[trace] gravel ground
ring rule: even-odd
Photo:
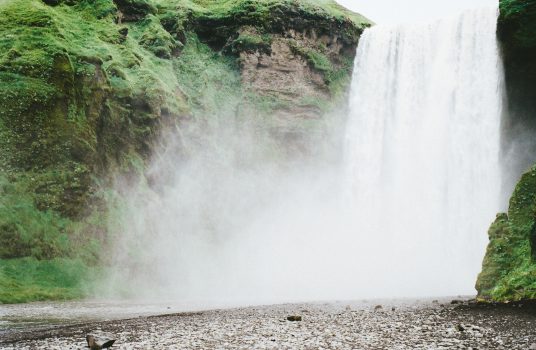
[[[528,350],[536,349],[536,305],[482,306],[465,301],[452,304],[448,301],[348,302],[280,305],[209,311],[137,318],[125,320],[90,323],[27,331],[19,331],[3,334],[0,344],[1,349],[82,349],[86,347],[85,338],[87,333],[104,332],[113,334],[117,340],[112,349],[483,349]],[[287,321],[288,316],[301,316],[303,321]]]

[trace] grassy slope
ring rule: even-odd
[[[67,259],[57,258],[50,260],[37,260],[34,258],[22,258],[18,259],[0,260],[0,301],[4,303],[14,303],[52,299],[57,300],[61,300],[77,298],[81,297],[91,290],[90,282],[97,270],[88,268],[86,264],[82,260],[76,259]]]
[[[263,19],[268,21],[270,16],[274,15],[272,10],[281,6],[289,8],[296,7],[311,15],[315,15],[325,18],[331,18],[343,21],[350,20],[358,27],[367,26],[371,24],[370,20],[361,15],[348,10],[332,0],[220,0],[216,1],[212,0],[155,0],[154,2],[157,7],[164,8],[168,8],[174,5],[184,7],[195,14],[194,16],[207,15],[213,18],[224,18],[234,14],[242,14],[246,12],[262,20],[257,23],[261,24]]]
[[[76,262],[80,256],[86,264],[95,265],[97,258],[100,234],[104,229],[106,218],[105,213],[86,214],[86,206],[89,196],[96,196],[96,187],[92,178],[112,165],[130,167],[129,162],[139,154],[128,145],[136,145],[136,139],[147,135],[147,123],[132,118],[150,118],[151,115],[134,116],[122,110],[123,96],[155,95],[155,99],[170,99],[159,104],[180,110],[166,85],[158,79],[165,67],[131,40],[120,46],[120,36],[112,17],[115,8],[111,2],[99,1],[90,6],[84,2],[72,7],[65,6],[51,7],[38,1],[20,0],[1,5],[0,11],[0,136],[0,214],[0,240],[3,244],[0,253],[2,258],[34,257],[40,259],[63,257]],[[28,260],[15,260],[10,262],[11,274],[5,271],[0,281],[1,301],[27,300],[52,297],[59,298],[76,296],[81,293],[71,290],[78,284],[69,282],[68,288],[54,288],[54,281],[64,283],[60,277],[47,282],[38,276],[40,272],[47,273],[47,266],[53,266],[57,275],[69,270],[67,262],[55,265],[43,260],[43,269],[38,269],[35,261],[30,264],[35,267],[36,286],[28,274]],[[124,69],[126,80],[117,81],[104,70],[115,65]],[[109,123],[110,131],[98,133],[97,123]],[[111,132],[112,126],[126,123],[133,125],[123,133],[120,127]],[[106,109],[94,107],[91,103],[106,104]],[[115,94],[116,100],[105,97],[111,92]],[[167,63],[167,70],[172,73],[172,65]],[[144,64],[136,64],[142,58]],[[28,290],[21,288],[27,284]]]
[[[54,1],[55,6],[49,6],[38,0],[0,1],[0,303],[80,297],[87,291],[84,282],[98,268],[102,250],[106,245],[109,227],[114,225],[113,213],[118,197],[108,189],[113,174],[140,174],[160,124],[179,123],[182,117],[201,119],[226,106],[231,112],[245,97],[266,113],[279,102],[266,100],[242,90],[236,57],[219,54],[197,39],[196,32],[202,32],[206,21],[221,21],[223,27],[238,18],[252,21],[266,30],[273,29],[271,11],[277,7],[279,21],[284,20],[288,9],[302,26],[300,18],[310,16],[312,21],[325,20],[326,29],[346,23],[345,33],[351,41],[367,23],[363,18],[342,9],[332,1],[240,0],[202,1],[179,0],[150,2],[143,0],[120,2],[129,5],[121,11],[139,17],[119,25],[117,6],[110,0]]]

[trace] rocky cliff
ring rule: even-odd
[[[510,201],[508,213],[498,214],[496,220],[492,225],[489,231],[490,242],[483,264],[483,269],[478,279],[476,287],[479,293],[479,298],[486,300],[503,301],[514,301],[536,298],[536,166],[523,175]]]
[[[504,151],[508,169],[518,173],[536,159],[534,136],[536,132],[536,0],[501,0],[498,28],[498,36],[502,45],[508,103],[504,115]],[[476,285],[480,298],[487,300],[506,301],[536,298],[536,168],[533,167],[523,175],[515,190],[510,202],[508,213],[499,214],[489,230],[490,241],[483,264],[483,268]]]
[[[56,274],[70,279],[57,284],[76,285],[77,266],[97,264],[101,247],[106,244],[108,226],[113,217],[109,210],[113,195],[109,192],[114,176],[121,174],[124,178],[144,176],[147,161],[161,137],[162,130],[177,130],[175,137],[209,123],[212,115],[224,112],[234,116],[247,113],[247,118],[263,118],[264,127],[285,147],[303,148],[302,140],[312,134],[311,129],[325,121],[326,112],[343,96],[349,84],[355,51],[360,35],[370,22],[330,1],[290,0],[172,0],[8,0],[0,3],[0,289],[0,302],[66,296],[63,290],[46,291],[39,287],[50,282]],[[46,272],[50,278],[41,284],[38,276]],[[28,284],[37,292],[24,295]],[[21,280],[20,265],[25,269],[25,281]],[[64,259],[55,265],[50,263],[60,258]],[[69,274],[61,269],[70,265]],[[187,154],[187,149],[178,149],[179,153]],[[65,259],[77,259],[76,265]]]

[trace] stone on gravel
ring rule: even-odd
[[[86,340],[88,344],[88,347],[92,350],[99,350],[109,348],[114,344],[116,340],[115,339],[111,339],[109,336],[105,335],[93,335],[89,334],[86,336]]]
[[[302,321],[302,316],[299,316],[295,315],[293,316],[289,316],[288,315],[287,320],[293,322]]]

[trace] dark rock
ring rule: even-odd
[[[146,0],[114,0],[114,2],[121,13],[119,22],[125,21],[126,22],[138,21],[144,18],[150,14],[155,14],[157,11],[156,7],[153,4]]]
[[[382,305],[376,305],[374,308],[374,310],[379,310],[383,309]]]
[[[85,56],[80,56],[78,57],[80,61],[100,66],[101,65],[104,63],[102,59],[102,58],[95,56],[91,56],[83,55]]]
[[[121,37],[120,41],[123,42],[125,41],[128,35],[128,29],[127,27],[123,27],[119,29],[119,33],[121,36]]]
[[[288,315],[287,320],[293,322],[302,321],[302,316],[294,315],[293,316],[289,316]]]
[[[465,328],[460,324],[459,324],[455,326],[456,330],[460,331],[461,332],[465,331]]]
[[[457,305],[462,304],[464,303],[460,300],[452,300],[451,303],[453,305]]]
[[[56,6],[60,4],[60,0],[42,0],[44,3],[50,6]]]
[[[116,340],[115,339],[111,339],[107,336],[93,335],[87,335],[86,338],[87,344],[88,342],[88,347],[92,350],[97,350],[109,348],[114,344]]]

